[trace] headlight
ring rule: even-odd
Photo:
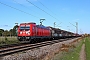
[[[29,37],[26,37],[26,39],[29,39]]]
[[[20,37],[17,38],[20,39]]]

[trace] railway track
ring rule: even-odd
[[[51,45],[55,43],[62,42],[62,41],[71,40],[73,38],[68,38],[70,39],[62,39],[50,41],[40,42],[42,43],[29,44],[15,44],[17,45],[14,44],[10,46],[10,44],[8,47],[8,45],[4,47],[0,47],[0,57],[3,56],[4,56],[18,52],[19,52],[32,49],[44,46]]]
[[[5,48],[11,47],[18,46],[25,44],[26,43],[14,43],[16,44],[12,44],[8,45],[9,44],[2,45],[1,44],[0,49]]]

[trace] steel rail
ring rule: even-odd
[[[55,44],[53,43],[58,43],[64,41],[71,40],[71,38],[69,39],[62,39],[49,41],[42,42],[33,44],[29,44],[18,46],[20,45],[17,46],[5,48],[0,49],[0,57],[3,56],[4,56],[18,52],[19,52],[32,49],[45,46]]]

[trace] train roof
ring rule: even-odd
[[[28,22],[30,23],[20,23],[23,24],[37,24],[33,22]]]
[[[53,30],[59,30],[63,32],[67,32],[72,34],[76,34],[75,33],[68,31],[57,28],[56,28],[49,26],[47,26]]]
[[[40,28],[49,29],[48,27],[41,25],[35,25]]]

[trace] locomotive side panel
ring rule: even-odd
[[[51,32],[49,28],[41,25],[36,25],[36,23],[21,23],[18,29],[18,39],[21,41],[32,41],[36,39],[44,39],[48,38],[49,40],[51,33]]]

